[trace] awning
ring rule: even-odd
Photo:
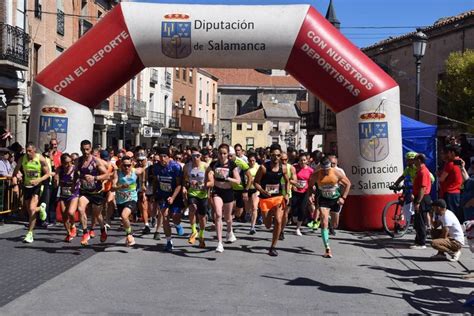
[[[195,140],[199,140],[201,137],[199,135],[195,135],[191,133],[177,133],[171,137],[178,139]]]

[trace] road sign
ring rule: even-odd
[[[149,126],[145,126],[144,128],[143,126],[143,136],[146,137],[152,137],[153,135],[153,128]]]

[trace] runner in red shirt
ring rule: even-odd
[[[447,160],[439,179],[441,192],[440,191],[440,196],[446,201],[447,209],[453,211],[458,218],[460,222],[463,222],[463,213],[460,207],[460,199],[461,187],[463,182],[462,171],[462,162],[459,156],[460,152],[460,147],[456,145],[448,146],[443,150]]]

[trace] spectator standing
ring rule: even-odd
[[[430,173],[425,164],[426,158],[424,154],[418,154],[415,158],[415,164],[418,170],[413,183],[414,207],[415,212],[414,219],[414,227],[416,231],[415,244],[409,247],[412,249],[426,249],[426,224],[424,218],[423,213],[431,211],[431,199],[430,195],[431,189],[431,180]]]
[[[463,182],[462,173],[462,161],[459,156],[460,152],[460,147],[456,145],[446,146],[444,150],[446,161],[442,172],[439,179],[440,183],[440,196],[446,201],[448,209],[453,211],[461,222],[463,221],[463,215],[460,209],[460,199],[461,187]]]
[[[12,175],[13,169],[10,163],[10,150],[7,148],[0,148],[0,176],[3,177],[11,177]]]

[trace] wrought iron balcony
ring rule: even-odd
[[[212,124],[207,123],[203,124],[203,133],[206,134],[213,134],[214,132],[214,125]]]
[[[169,120],[169,124],[168,127],[171,128],[179,128],[179,124],[178,119],[174,118],[170,118]]]
[[[136,99],[123,96],[117,96],[114,108],[114,111],[119,112],[127,113],[130,116],[141,117],[145,117],[146,115],[146,102],[142,101]]]
[[[150,111],[148,113],[148,125],[149,125],[156,128],[161,128],[165,127],[166,120],[165,119],[165,114],[160,112]]]
[[[28,34],[22,29],[5,23],[0,23],[0,63],[4,63],[5,61],[10,64],[14,67],[18,69],[27,70],[29,57],[28,49],[28,45],[30,41]]]

